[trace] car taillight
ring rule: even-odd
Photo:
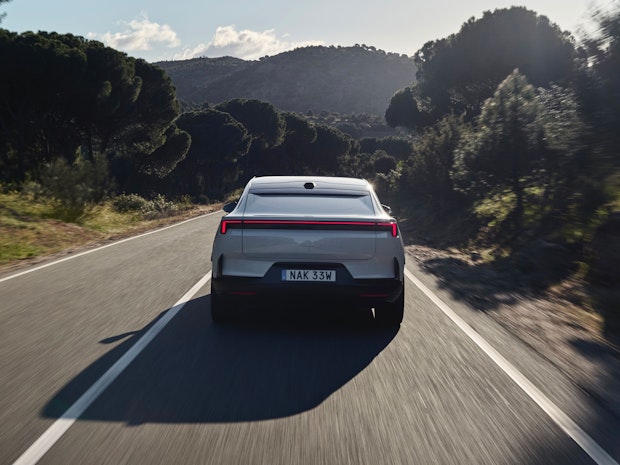
[[[242,220],[223,220],[221,221],[220,230],[221,234],[226,234],[227,230],[233,225],[240,225],[242,224]]]
[[[392,237],[397,237],[398,235],[398,228],[396,222],[383,222],[381,223],[377,223],[377,226],[382,227],[388,228],[391,232]]]
[[[381,230],[390,230],[392,237],[398,237],[398,228],[396,222],[374,222],[352,221],[325,221],[293,220],[222,220],[220,228],[220,233],[225,234],[232,227],[242,226],[244,228],[296,228],[303,229],[307,228],[328,229],[356,229],[375,228]]]

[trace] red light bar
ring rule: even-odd
[[[374,222],[352,221],[323,221],[301,220],[222,220],[220,230],[221,234],[226,234],[227,230],[234,225],[249,226],[255,225],[260,226],[337,226],[367,227],[384,228],[389,229],[393,237],[398,237],[398,230],[396,222]]]
[[[220,231],[222,234],[226,234],[227,230],[228,229],[230,225],[237,224],[241,225],[242,224],[242,220],[222,220],[220,227]]]
[[[381,223],[377,223],[377,226],[391,228],[391,231],[392,237],[397,237],[398,233],[397,223],[393,222],[383,222]]]

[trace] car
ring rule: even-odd
[[[245,187],[238,201],[226,204],[223,209],[228,214],[222,217],[212,246],[211,315],[215,324],[227,322],[236,317],[238,308],[251,301],[260,304],[285,303],[293,306],[313,302],[333,303],[373,312],[375,320],[380,325],[400,325],[404,311],[404,274],[405,256],[403,242],[398,225],[389,208],[381,204],[371,184],[366,180],[354,178],[317,176],[267,176],[252,178]]]

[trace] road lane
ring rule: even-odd
[[[0,463],[11,463],[53,422],[41,414],[47,402],[61,389],[86,369],[91,374],[83,386],[76,387],[83,391],[99,377],[123,352],[122,343],[135,332],[139,331],[174,304],[178,298],[209,270],[210,245],[220,214],[215,214],[197,219],[179,226],[128,241],[0,283],[0,326],[2,333],[0,340],[0,384],[2,391],[0,402]],[[106,365],[95,362],[107,353]],[[68,404],[61,401],[57,408],[68,408]]]
[[[584,464],[593,462],[419,290],[407,282],[406,316],[399,332],[368,329],[362,319],[350,330],[348,319],[324,322],[310,313],[301,321],[275,313],[248,318],[250,322],[230,328],[213,327],[210,320],[208,286],[204,287],[38,463],[257,463],[406,463],[559,463]],[[184,269],[197,276],[208,260],[199,245],[209,244],[218,218],[198,222],[150,242],[114,252],[105,262],[112,261],[114,271],[96,271],[98,300],[85,311],[94,322],[80,333],[68,323],[79,310],[73,303],[35,328],[40,335],[30,354],[22,344],[21,360],[40,359],[7,390],[9,400],[0,405],[4,422],[0,430],[0,462],[5,463],[5,450],[24,450],[52,422],[153,324],[192,283],[167,271]],[[597,433],[608,431],[613,437],[601,440],[615,454],[613,436],[619,424],[574,392],[568,392],[565,399],[586,405],[575,414]],[[492,322],[483,332],[498,338],[498,345],[517,355],[519,368],[542,364],[507,335],[495,335]],[[43,292],[46,296],[75,298],[84,292],[79,273],[74,272]],[[545,379],[561,379],[550,366],[531,373]],[[145,272],[117,273],[151,257]],[[1,381],[8,380],[3,367],[18,363],[7,360],[2,350]],[[27,406],[20,405],[25,390],[34,389]],[[83,269],[102,270],[103,264],[87,263]],[[53,387],[30,386],[40,378]],[[477,331],[486,317],[478,315],[474,319]],[[16,308],[27,312],[28,306],[18,300]],[[49,298],[39,305],[52,312]],[[45,369],[47,360],[61,375]],[[139,292],[129,291],[136,278]],[[283,310],[291,315],[298,310],[292,306]],[[104,307],[111,321],[99,316]],[[50,335],[60,330],[58,341]],[[45,278],[38,283],[49,287]]]

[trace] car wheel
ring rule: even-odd
[[[378,325],[385,326],[398,326],[402,322],[404,314],[404,300],[405,296],[404,287],[403,288],[401,294],[394,302],[386,302],[375,308],[375,321]]]
[[[233,314],[233,310],[225,297],[215,292],[211,284],[211,300],[210,307],[211,317],[214,323],[219,324],[227,323],[231,321]]]

